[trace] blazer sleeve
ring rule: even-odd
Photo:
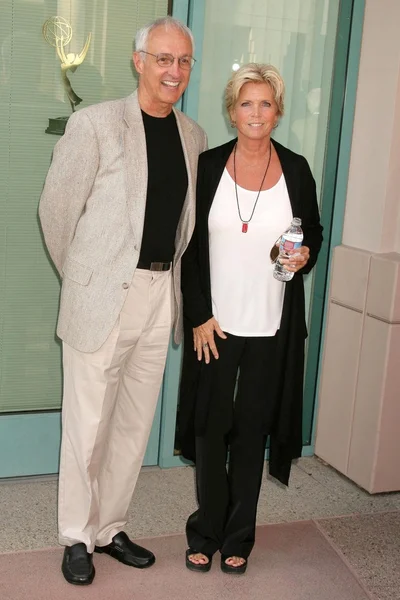
[[[181,287],[183,298],[183,311],[184,317],[188,319],[193,327],[197,327],[210,319],[213,315],[208,303],[205,291],[202,286],[200,268],[200,259],[205,260],[204,256],[201,257],[200,238],[199,231],[202,224],[201,220],[204,216],[201,208],[206,194],[205,186],[206,184],[206,177],[203,157],[199,156],[196,192],[196,223],[192,237],[187,249],[182,257],[181,270]]]
[[[303,245],[309,247],[310,251],[310,257],[306,266],[298,272],[302,274],[306,274],[310,272],[315,265],[322,244],[323,238],[322,234],[323,228],[320,222],[320,217],[316,191],[316,184],[307,161],[304,157],[302,157],[301,180],[301,187],[302,219],[302,227],[304,235]]]
[[[54,149],[52,161],[44,186],[39,205],[39,215],[46,244],[51,257],[57,269],[60,274],[69,247],[73,239],[77,225],[91,191],[99,165],[99,151],[96,135],[92,124],[88,116],[84,113],[77,112],[70,117],[65,133],[56,145]]]

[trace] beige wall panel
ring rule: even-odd
[[[400,323],[400,279],[399,275],[400,265],[400,255],[395,253],[385,254],[372,256],[371,262],[370,275],[367,298],[366,310],[368,314],[391,322],[395,321]]]
[[[355,405],[352,435],[349,458],[348,475],[351,479],[369,491],[371,491],[376,458],[377,447],[379,442],[381,414],[385,381],[387,355],[390,338],[390,326],[376,319],[367,316],[365,320],[359,368],[358,382]]]
[[[363,312],[355,318],[362,323],[362,344],[358,363],[352,353],[361,336],[350,339],[351,331],[344,333],[342,344],[338,338],[346,323],[338,323],[339,330],[327,326],[325,342],[327,351],[323,361],[319,405],[321,429],[318,424],[316,453],[360,485],[371,492],[400,489],[400,342],[398,338],[400,325],[400,61],[400,0],[366,0],[361,53],[343,233],[343,246],[336,249],[330,296],[332,313],[332,301]],[[350,381],[355,381],[353,402],[350,395],[348,402],[355,405],[353,414],[344,405],[344,398],[337,399],[342,412],[342,422],[332,406],[338,365],[351,356],[349,366],[354,370],[347,374],[348,386],[339,381],[336,387],[340,393],[350,394]],[[371,81],[375,90],[379,90],[379,140],[371,134]],[[332,346],[343,349],[344,357],[340,358]],[[335,418],[331,423],[333,432],[329,433],[329,418],[332,412]],[[368,263],[368,253],[371,256],[367,275],[363,266]],[[350,434],[351,444],[345,445]]]
[[[315,453],[330,464],[343,473],[347,473],[347,466],[352,427],[353,404],[356,386],[363,317],[361,313],[330,303],[325,349],[323,373],[320,390],[319,409]]]
[[[389,353],[385,382],[384,394],[380,426],[380,436],[376,462],[373,479],[372,492],[393,491],[400,490],[400,325],[395,326],[391,326],[391,331]]]
[[[360,250],[341,245],[335,248],[331,283],[330,298],[344,305],[363,311],[365,304],[368,280],[370,257],[370,253]]]
[[[391,150],[388,177],[388,184],[384,218],[382,226],[382,241],[381,252],[395,252],[400,253],[400,247],[398,238],[400,221],[400,195],[399,191],[400,187],[400,171],[399,167],[400,159],[400,57],[399,64],[398,75],[393,124]],[[397,0],[397,11],[399,4]]]
[[[343,235],[343,244],[376,252],[388,252],[394,250],[396,245],[396,238],[392,230],[389,236],[388,222],[398,219],[398,210],[393,199],[393,186],[397,181],[397,191],[399,187],[399,157],[397,153],[397,141],[394,140],[393,133],[396,129],[398,116],[397,101],[400,61],[399,27],[400,19],[400,2],[396,0],[367,0],[365,14],[358,83],[346,207]],[[372,88],[379,91],[379,140],[373,133],[374,128],[370,101]]]

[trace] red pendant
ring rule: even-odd
[[[248,229],[248,223],[243,223],[242,226],[242,233],[247,233]]]

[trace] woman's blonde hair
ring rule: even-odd
[[[243,85],[250,82],[259,83],[267,83],[271,87],[278,110],[279,117],[283,116],[284,112],[284,104],[285,84],[278,70],[273,65],[265,64],[250,63],[240,67],[237,71],[233,73],[227,84],[225,91],[225,103],[229,118],[239,96]]]

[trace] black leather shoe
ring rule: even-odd
[[[87,553],[87,546],[83,543],[78,543],[65,548],[62,564],[62,572],[67,582],[77,585],[88,585],[92,583],[95,575],[95,570],[92,559],[92,554]]]
[[[95,552],[101,553],[105,553],[118,560],[124,564],[138,568],[146,568],[152,566],[155,562],[155,557],[152,552],[132,542],[125,532],[121,532],[114,536],[110,544],[101,547],[95,546]]]

